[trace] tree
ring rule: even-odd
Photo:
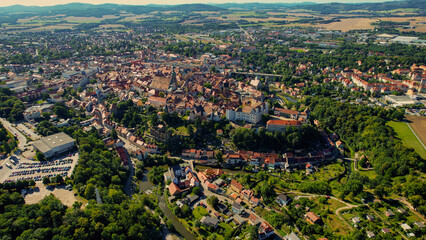
[[[42,153],[38,151],[37,150],[36,156],[36,160],[39,161],[46,161],[46,159],[43,153]]]
[[[387,191],[386,191],[384,186],[382,185],[378,185],[374,190],[374,195],[375,195],[380,199],[384,196],[388,195]]]
[[[59,175],[56,175],[55,179],[55,183],[61,184],[65,181],[64,180],[62,176],[58,174]]]
[[[200,187],[195,187],[192,189],[192,193],[196,195],[199,195],[202,191]]]
[[[189,206],[185,204],[184,206],[183,204],[182,211],[182,216],[185,218],[187,218],[191,216],[192,215],[192,211],[190,207]]]
[[[48,185],[50,182],[50,178],[48,177],[44,177],[42,181],[44,185]]]
[[[216,156],[216,158],[220,164],[221,163],[223,162],[223,155],[222,151],[217,151]]]
[[[84,194],[87,199],[94,199],[95,197],[95,186],[93,184],[89,183],[86,187]]]
[[[76,210],[80,209],[82,205],[82,203],[77,201],[75,201],[72,206],[73,206],[73,209]]]
[[[111,138],[114,140],[118,139],[118,137],[117,133],[115,129],[112,129],[111,132]]]
[[[207,201],[212,207],[216,209],[219,202],[219,199],[215,196],[210,196],[207,200]]]

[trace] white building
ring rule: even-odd
[[[269,111],[269,106],[267,102],[265,103],[261,103],[257,102],[259,103],[254,103],[250,106],[245,106],[234,109],[227,109],[226,112],[226,118],[230,121],[234,121],[241,120],[247,122],[256,124],[256,123],[260,122],[263,114],[267,114]]]
[[[399,96],[391,95],[388,95],[384,96],[384,98],[385,100],[390,102],[393,105],[391,106],[397,107],[407,105],[419,104],[420,102],[407,96]]]
[[[43,112],[51,112],[53,108],[54,105],[52,104],[45,104],[38,106],[40,105],[33,106],[25,110],[25,111],[23,114],[25,120],[28,121],[32,119],[42,118],[41,117]]]
[[[72,149],[75,147],[75,140],[66,134],[62,132],[55,134],[45,137],[43,137],[39,140],[34,142],[33,145],[34,149],[35,149],[43,153],[46,158],[49,158],[55,155],[57,155],[63,153]]]

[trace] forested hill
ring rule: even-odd
[[[39,14],[46,15],[65,14],[75,16],[93,16],[114,15],[118,14],[122,11],[129,13],[137,14],[148,13],[154,11],[222,11],[227,9],[205,4],[194,4],[172,5],[144,5],[146,6],[136,5],[102,4],[98,5],[79,3],[69,3],[71,4],[58,5],[41,7],[16,5],[0,8],[0,12],[4,14],[19,13]]]
[[[337,133],[345,142],[352,151],[365,154],[371,161],[377,174],[384,176],[391,177],[407,175],[410,171],[417,170],[422,172],[426,172],[426,160],[421,158],[414,150],[404,147],[400,140],[396,139],[394,130],[385,124],[391,120],[401,120],[404,113],[396,109],[387,110],[383,108],[374,108],[365,106],[361,106],[338,102],[325,98],[309,98],[306,102],[312,110],[312,116],[321,122],[321,127]]]
[[[426,9],[426,0],[409,0],[407,1],[395,1],[391,2],[371,3],[359,3],[355,4],[347,3],[334,3],[318,4],[304,5],[303,9],[319,12],[323,14],[330,14],[342,12],[358,10],[373,11],[388,11],[396,9],[410,8],[414,8],[414,7],[423,11]],[[289,8],[295,9],[300,8],[300,6],[293,6]]]

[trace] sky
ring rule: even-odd
[[[316,2],[320,3],[337,2],[347,3],[370,2],[383,2],[387,0],[206,0],[154,0],[0,0],[0,6],[9,6],[19,4],[19,5],[34,6],[50,6],[60,4],[64,4],[76,2],[95,4],[111,3],[122,4],[135,5],[158,4],[166,4],[173,5],[177,4],[194,3],[230,3],[228,2],[236,3],[255,2],[274,3],[281,2],[285,3],[300,2],[306,1],[307,2]]]

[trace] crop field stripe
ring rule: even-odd
[[[413,130],[409,124],[410,123],[406,123],[409,128],[414,135],[423,147],[426,152],[426,148],[424,144],[421,140],[417,135],[414,130]]]
[[[392,127],[396,133],[398,138],[402,141],[403,145],[407,146],[408,147],[414,148],[415,150],[421,157],[426,159],[426,151],[424,147],[424,145],[419,139],[415,133],[411,130],[411,126],[409,126],[407,122],[398,122],[392,121],[387,124]]]

